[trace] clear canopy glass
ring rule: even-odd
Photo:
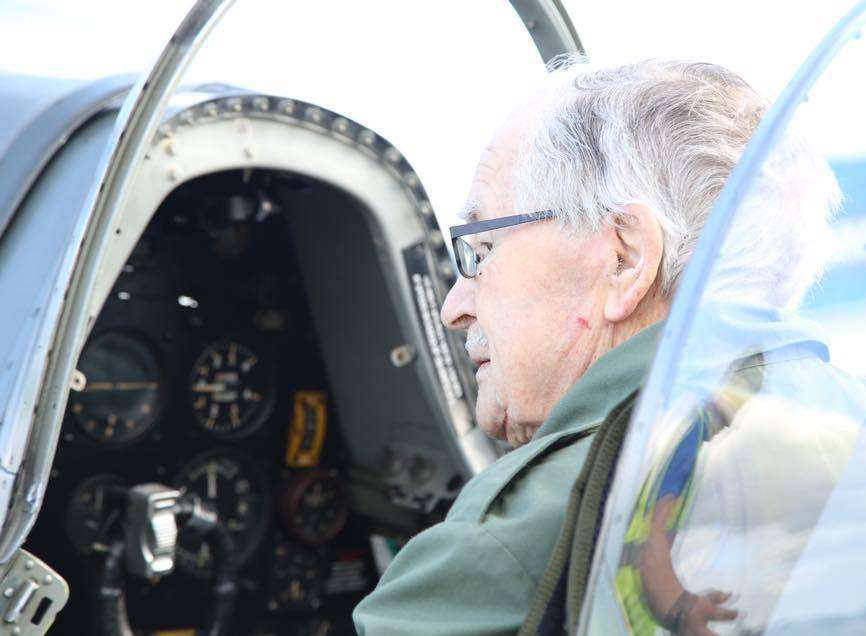
[[[866,251],[866,128],[861,117],[866,103],[861,77],[866,60],[866,48],[853,13],[806,64],[764,121],[716,207],[676,298],[648,383],[629,429],[611,489],[581,620],[583,634],[850,634],[866,632],[866,538]],[[812,77],[820,72],[823,60],[833,59],[807,93]]]

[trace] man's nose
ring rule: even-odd
[[[473,280],[458,276],[456,281],[445,298],[440,314],[443,324],[448,328],[454,330],[466,330],[475,320],[475,284]]]

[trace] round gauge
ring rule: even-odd
[[[253,351],[232,339],[209,346],[199,357],[195,364],[191,382],[191,395],[192,407],[198,422],[204,429],[214,434],[225,435],[251,432],[267,418],[273,403],[273,379],[267,367]]]
[[[81,483],[72,494],[67,508],[66,523],[67,535],[70,541],[79,552],[86,554],[91,552],[95,544],[105,543],[110,528],[123,520],[127,487],[121,478],[108,474],[93,476]]]
[[[296,479],[284,487],[279,497],[279,511],[282,519],[287,528],[294,536],[310,545],[320,545],[333,539],[342,529],[345,524],[348,513],[348,503],[344,495],[341,482],[334,474],[322,472],[315,472]]]
[[[317,609],[321,604],[324,590],[325,572],[324,564],[320,555],[309,548],[280,541],[274,549],[269,606],[272,610],[286,610],[310,608]]]
[[[87,380],[84,390],[70,394],[69,408],[77,423],[88,436],[103,443],[120,444],[139,438],[149,430],[155,423],[161,398],[160,368],[153,350],[146,342],[126,332],[108,331],[92,339],[81,354],[78,367]]]
[[[235,543],[238,562],[242,563],[249,559],[260,543],[267,528],[270,514],[270,492],[265,476],[251,458],[233,451],[210,451],[192,459],[181,471],[176,483],[179,489],[197,494],[216,509],[219,520],[225,525]],[[205,577],[210,574],[212,566],[212,552],[210,544],[191,530],[181,530],[178,542],[178,562],[187,572]]]

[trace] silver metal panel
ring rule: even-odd
[[[0,238],[24,197],[50,159],[79,127],[127,91],[134,81],[132,76],[113,77],[86,84],[64,80],[52,80],[14,76],[10,82],[7,76],[0,78],[4,89],[0,91],[0,121],[4,121],[0,141]]]
[[[17,357],[25,359],[24,365],[14,377],[13,391],[7,400],[0,400],[6,409],[5,425],[29,437],[24,460],[0,538],[0,562],[6,562],[24,541],[38,513],[55,452],[71,380],[82,342],[81,336],[88,331],[87,311],[98,263],[114,227],[114,215],[123,205],[129,183],[155,133],[168,101],[185,69],[218,20],[231,4],[231,0],[199,0],[190,11],[151,70],[131,91],[120,113],[97,171],[99,176],[80,213],[75,215],[76,224],[72,232],[66,234],[67,244],[60,248],[61,264],[51,281],[55,288],[40,324],[32,331],[30,340]]]
[[[57,286],[59,272],[72,265],[80,232],[83,205],[96,176],[96,167],[112,128],[114,116],[110,114],[88,124],[74,135],[46,169],[44,176],[31,192],[21,207],[21,211],[4,236],[0,253],[0,287],[3,291],[3,327],[0,331],[0,477],[12,479],[19,470],[30,431],[29,426],[36,404],[38,391],[48,358],[50,344],[39,335],[52,327],[63,301],[64,291]]]

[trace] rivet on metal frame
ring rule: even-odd
[[[411,188],[416,188],[419,184],[419,180],[417,176],[414,172],[409,172],[404,174],[403,178],[405,183]]]
[[[269,101],[267,97],[257,97],[253,99],[253,106],[257,111],[265,112],[269,110],[270,106]]]
[[[238,97],[226,99],[226,108],[231,111],[238,112],[242,111],[243,107],[242,100]]]
[[[420,212],[425,216],[429,216],[433,214],[433,210],[432,206],[428,200],[424,200],[419,202],[418,207]]]
[[[281,112],[288,115],[292,115],[295,110],[295,102],[289,98],[284,100],[280,101],[278,107]]]
[[[87,379],[84,373],[77,369],[73,371],[70,386],[71,390],[78,392],[82,392],[86,389]]]
[[[316,107],[308,107],[305,113],[305,118],[308,120],[318,124],[322,122],[323,118],[322,110]]]
[[[216,117],[219,112],[217,105],[213,103],[207,103],[203,109],[205,114],[209,117]]]
[[[444,245],[444,241],[443,236],[441,232],[437,230],[431,230],[428,235],[431,244],[435,247],[440,247]]]
[[[373,146],[376,141],[376,135],[372,131],[364,129],[359,135],[358,138],[361,143],[366,146]]]
[[[342,117],[339,117],[334,120],[332,127],[333,129],[340,133],[345,134],[349,131],[350,125],[348,120]]]
[[[390,147],[385,151],[384,155],[386,160],[390,162],[395,164],[400,162],[401,158],[399,151],[392,147]]]
[[[404,344],[393,349],[390,354],[390,359],[393,366],[400,368],[408,365],[415,359],[416,353],[413,347],[408,344]]]

